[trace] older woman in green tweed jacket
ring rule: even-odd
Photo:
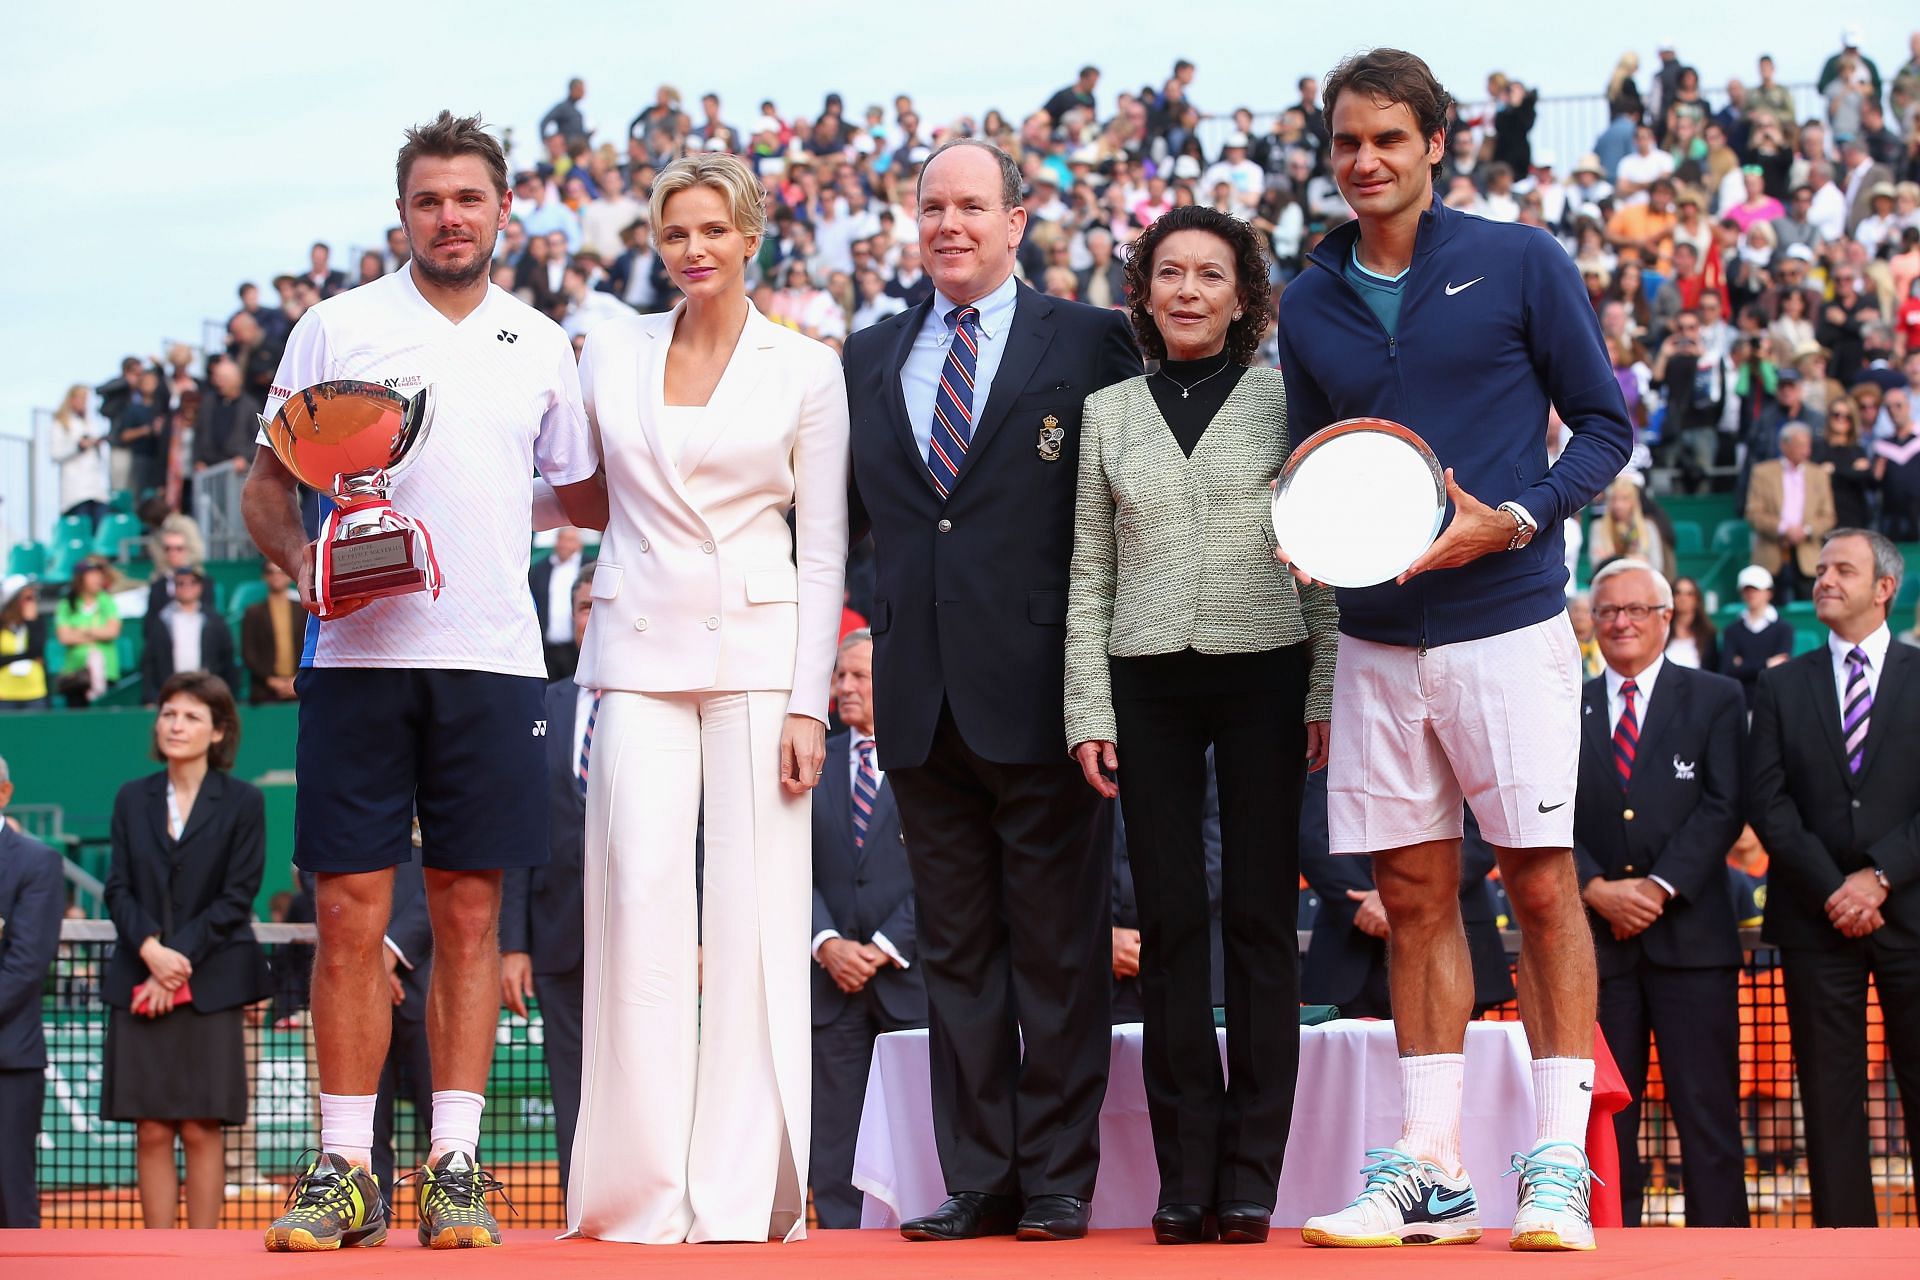
[[[1322,585],[1300,589],[1272,555],[1269,485],[1290,453],[1282,373],[1248,365],[1274,310],[1262,242],[1248,225],[1210,209],[1189,206],[1166,213],[1139,237],[1126,264],[1136,338],[1158,369],[1090,395],[1084,411],[1067,625],[1065,733],[1091,787],[1121,802],[1140,911],[1145,1084],[1162,1185],[1154,1233],[1160,1243],[1265,1241],[1290,1125],[1298,1060],[1297,829],[1305,772],[1325,764],[1336,642],[1334,593]],[[1207,748],[1214,747],[1222,830],[1222,890],[1228,1071],[1223,1083],[1210,995],[1209,897],[1200,834]]]

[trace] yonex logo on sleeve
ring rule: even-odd
[[[509,343],[517,342],[518,334],[502,329],[496,335],[498,341]]]

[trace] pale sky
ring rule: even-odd
[[[1658,40],[1671,39],[1711,86],[1750,73],[1757,54],[1772,52],[1785,82],[1811,81],[1846,23],[1863,29],[1865,50],[1890,77],[1920,21],[1910,4],[1878,0],[1674,4],[1669,0],[1602,0],[1581,5],[1391,0],[1353,6],[1222,0],[1195,3],[975,0],[956,6],[753,0],[701,6],[586,0],[568,4],[229,3],[23,0],[10,11],[0,52],[0,144],[15,190],[0,312],[0,436],[25,434],[33,407],[53,407],[69,383],[106,380],[124,355],[157,353],[170,337],[198,342],[203,323],[232,311],[236,283],[302,267],[313,239],[331,242],[337,267],[353,274],[350,246],[375,244],[395,220],[392,164],[403,127],[448,107],[511,127],[522,155],[537,141],[537,122],[575,74],[588,80],[587,115],[602,137],[623,138],[627,122],[666,80],[690,103],[717,90],[730,123],[745,124],[765,96],[787,117],[813,114],[827,90],[843,93],[850,113],[910,91],[927,125],[997,106],[1011,117],[1033,110],[1087,61],[1102,67],[1102,113],[1121,89],[1163,80],[1176,56],[1198,63],[1192,96],[1205,110],[1274,109],[1296,100],[1295,81],[1371,44],[1394,43],[1423,54],[1457,97],[1474,100],[1495,68],[1555,95],[1599,93],[1619,52],[1633,47],[1650,68]]]

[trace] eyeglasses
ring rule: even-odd
[[[1672,608],[1667,605],[1652,605],[1641,603],[1635,603],[1626,605],[1608,605],[1595,608],[1593,614],[1596,620],[1603,625],[1610,623],[1623,613],[1633,622],[1637,624],[1645,622],[1650,616]]]

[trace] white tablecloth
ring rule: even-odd
[[[1275,1225],[1292,1226],[1347,1204],[1360,1189],[1359,1171],[1366,1148],[1390,1146],[1400,1134],[1401,1095],[1394,1027],[1390,1022],[1341,1020],[1302,1029],[1301,1063],[1292,1131],[1275,1213]],[[863,1227],[887,1227],[936,1208],[947,1195],[934,1142],[926,1031],[882,1034],[876,1041],[854,1163],[852,1183],[864,1192]],[[1483,1227],[1510,1227],[1514,1209],[1513,1180],[1503,1180],[1512,1154],[1534,1146],[1535,1127],[1529,1050],[1521,1023],[1474,1021],[1467,1030],[1462,1152],[1479,1198]],[[1145,1227],[1157,1205],[1159,1186],[1142,1078],[1142,1026],[1135,1022],[1114,1027],[1109,1085],[1101,1118],[1101,1163],[1090,1220],[1095,1228]]]

